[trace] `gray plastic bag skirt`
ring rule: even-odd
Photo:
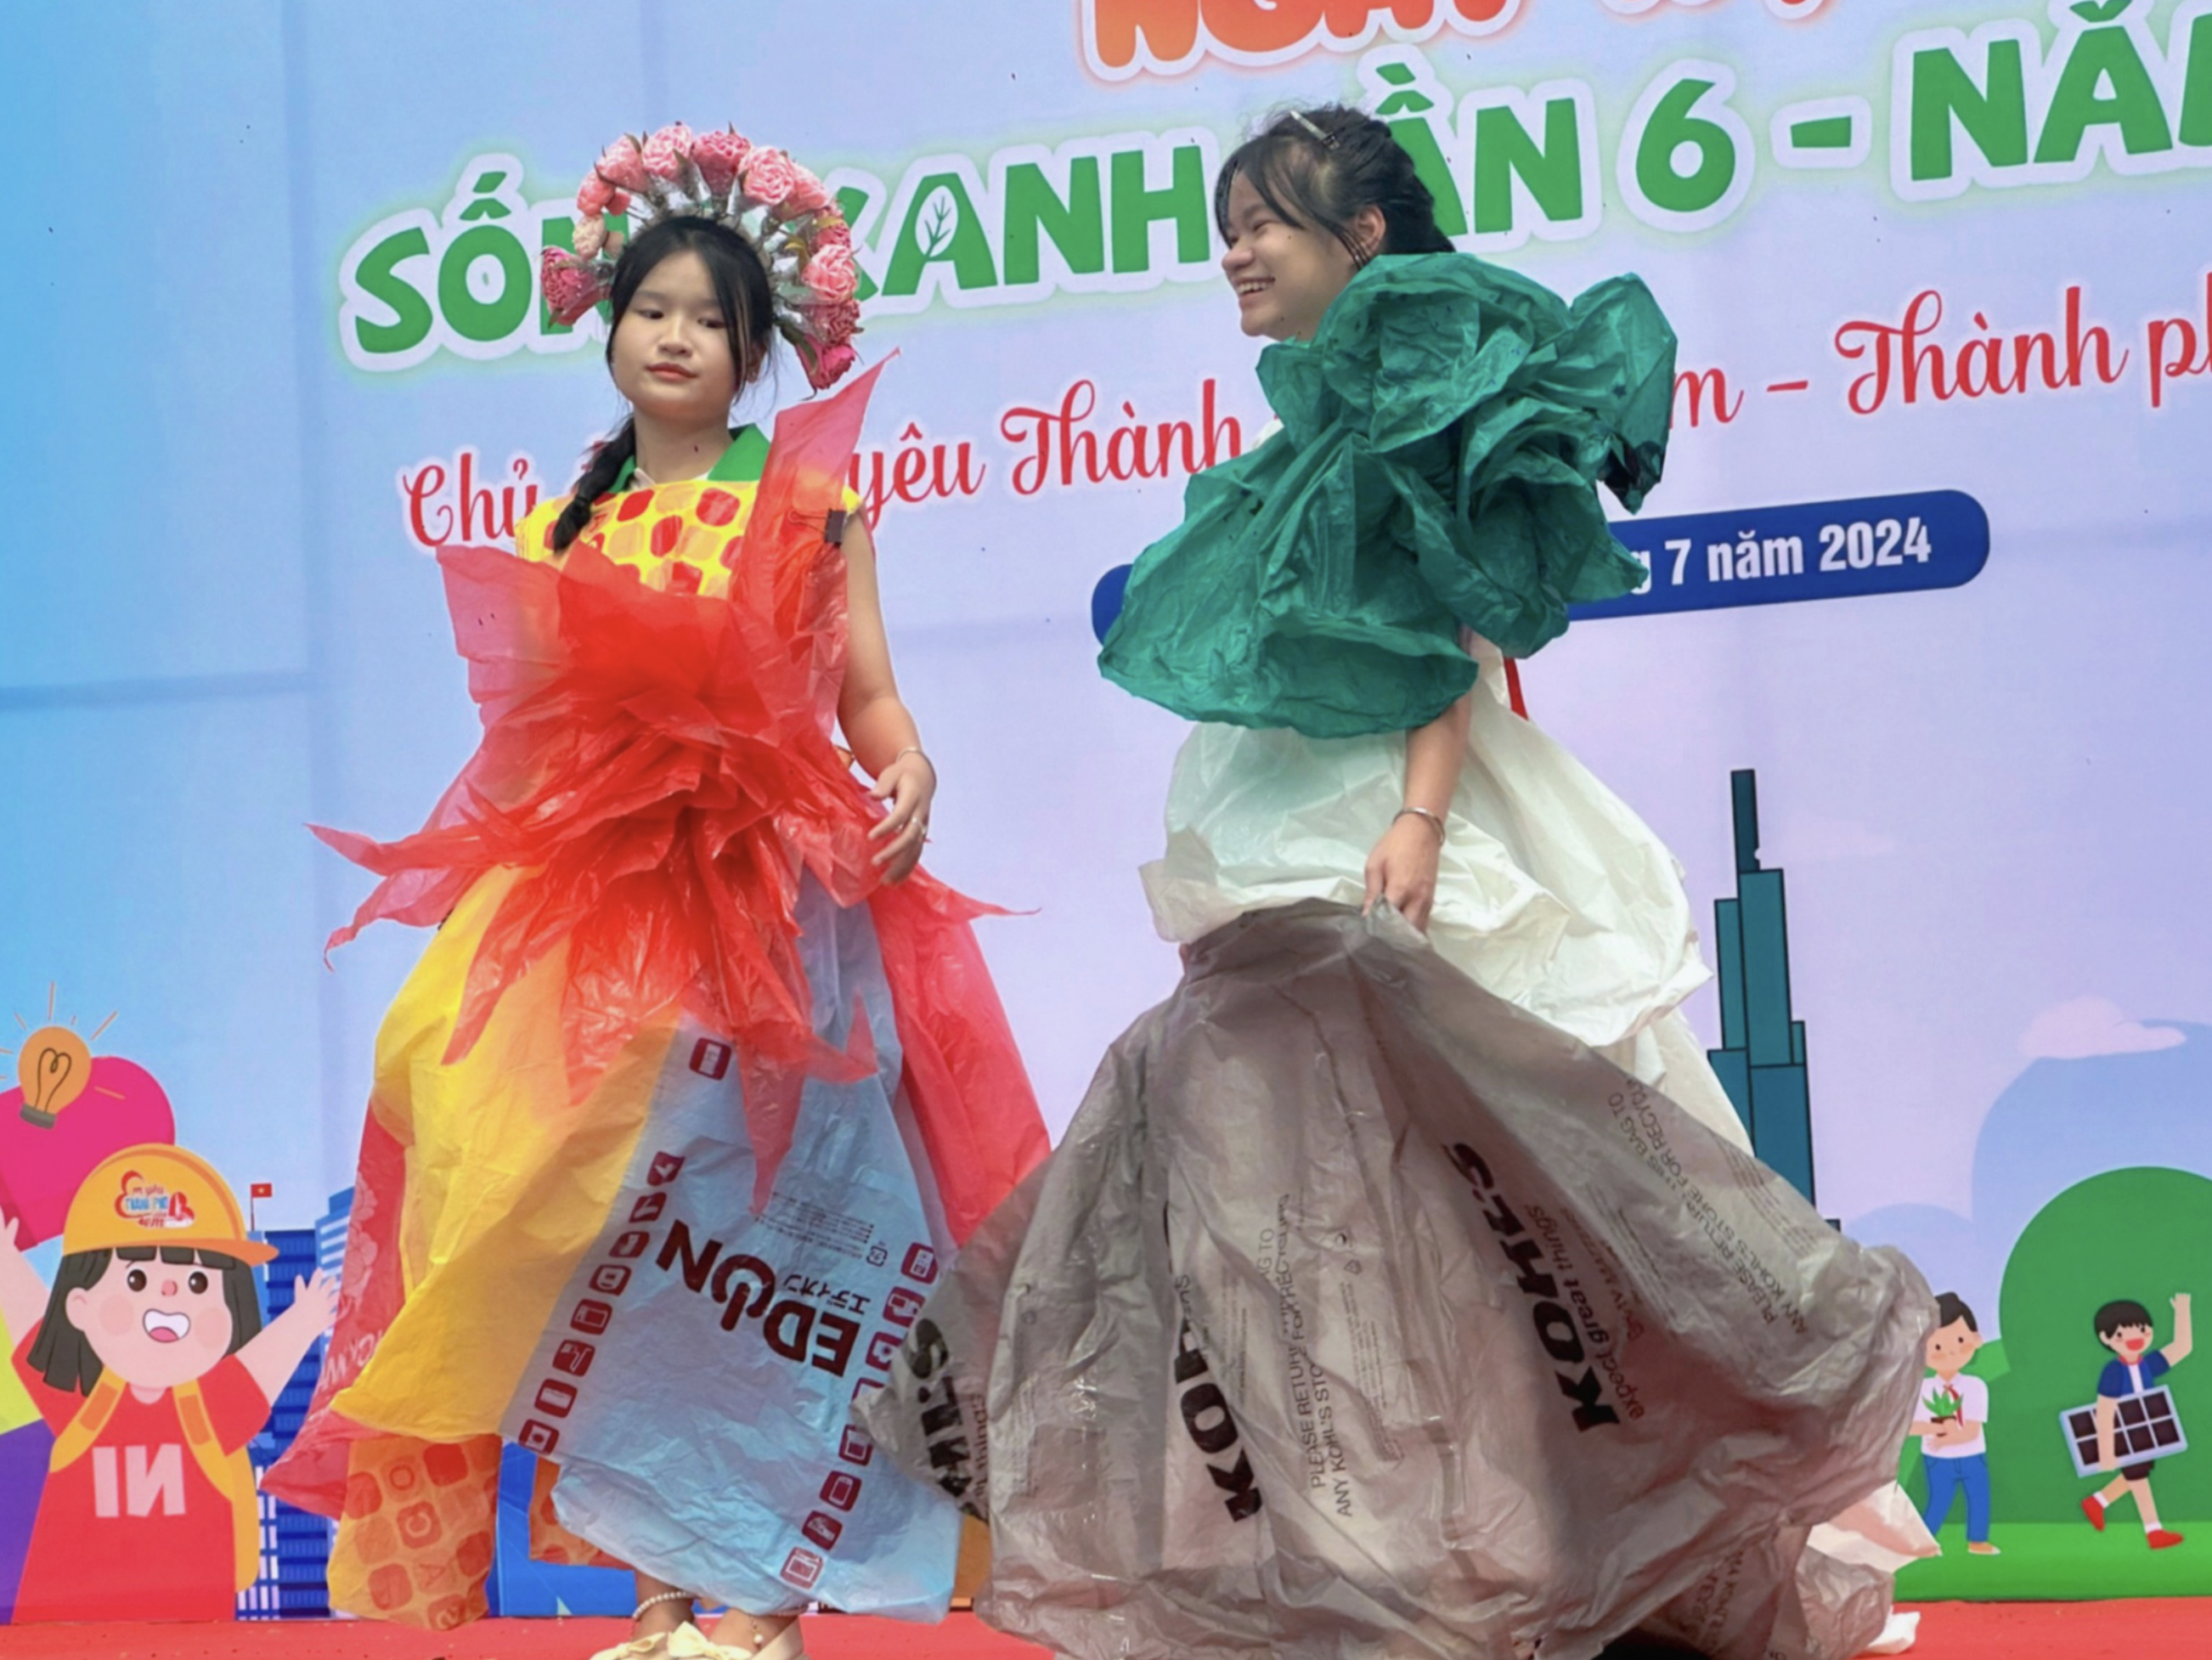
[[[1570,1037],[1475,987],[1395,917],[1314,903],[1247,915],[1188,948],[1182,985],[1115,1044],[1057,1152],[970,1241],[860,1417],[890,1456],[992,1524],[994,1566],[976,1608],[994,1627],[1081,1660],[1164,1660],[1196,1654],[1579,1660],[1632,1628],[1671,1637],[1723,1660],[1844,1659],[1879,1633],[1890,1602],[1887,1573],[1805,1548],[1811,1531],[1891,1481],[1915,1399],[1934,1304],[1922,1278],[1895,1252],[1862,1249],[1826,1225],[1784,1181]]]

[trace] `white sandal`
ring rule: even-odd
[[[669,1636],[665,1633],[648,1637],[633,1638],[617,1645],[598,1651],[591,1660],[667,1660]]]
[[[805,1637],[799,1617],[793,1616],[772,1637],[766,1633],[759,1618],[753,1617],[751,1647],[740,1649],[715,1643],[688,1617],[672,1632],[636,1638],[594,1655],[592,1660],[805,1660]],[[633,1611],[632,1620],[642,1618],[647,1609],[661,1602],[680,1601],[687,1604],[687,1613],[696,1599],[681,1590],[659,1593],[643,1599]]]
[[[781,1630],[770,1636],[764,1632],[759,1620],[753,1620],[753,1639],[750,1647],[732,1646],[716,1642],[689,1620],[657,1641],[663,1645],[658,1653],[626,1655],[623,1660],[805,1660],[805,1638],[799,1619],[793,1616]]]
[[[641,1619],[649,1608],[662,1602],[682,1601],[687,1606],[687,1619],[672,1632],[632,1638],[620,1645],[597,1652],[591,1660],[672,1660],[675,1639],[687,1631],[700,1641],[705,1641],[688,1619],[688,1610],[695,1600],[689,1592],[668,1591],[645,1597],[633,1610],[632,1621]],[[688,1648],[684,1652],[695,1652]]]
[[[759,1619],[753,1620],[752,1647],[749,1650],[720,1649],[720,1653],[732,1660],[805,1660],[805,1637],[800,1619],[794,1615],[772,1637],[765,1635]]]

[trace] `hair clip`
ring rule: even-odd
[[[1322,129],[1301,111],[1292,110],[1289,116],[1306,131],[1310,136],[1331,150],[1334,150],[1339,147],[1335,135]]]

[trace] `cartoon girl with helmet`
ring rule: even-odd
[[[259,1573],[258,1505],[246,1444],[265,1424],[272,1402],[334,1315],[337,1285],[322,1274],[296,1286],[294,1304],[264,1328],[251,1268],[273,1257],[273,1247],[249,1239],[237,1200],[208,1162],[175,1146],[149,1144],[125,1149],[97,1164],[75,1195],[63,1229],[64,1255],[50,1293],[15,1244],[16,1222],[0,1223],[0,1316],[18,1341],[13,1363],[56,1438],[20,1584],[15,1621],[231,1619],[240,1591]]]

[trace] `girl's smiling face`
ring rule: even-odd
[[[1246,335],[1277,340],[1311,339],[1328,307],[1354,276],[1359,265],[1344,243],[1326,232],[1291,223],[1268,203],[1241,172],[1231,181],[1227,200],[1222,269],[1237,298],[1241,328]],[[1381,215],[1370,209],[1376,221],[1371,246],[1379,246],[1382,237]]]
[[[204,1377],[229,1351],[234,1328],[221,1270],[198,1263],[173,1264],[157,1256],[147,1262],[113,1256],[98,1281],[68,1293],[64,1310],[101,1364],[128,1383],[143,1389],[166,1389]]]

